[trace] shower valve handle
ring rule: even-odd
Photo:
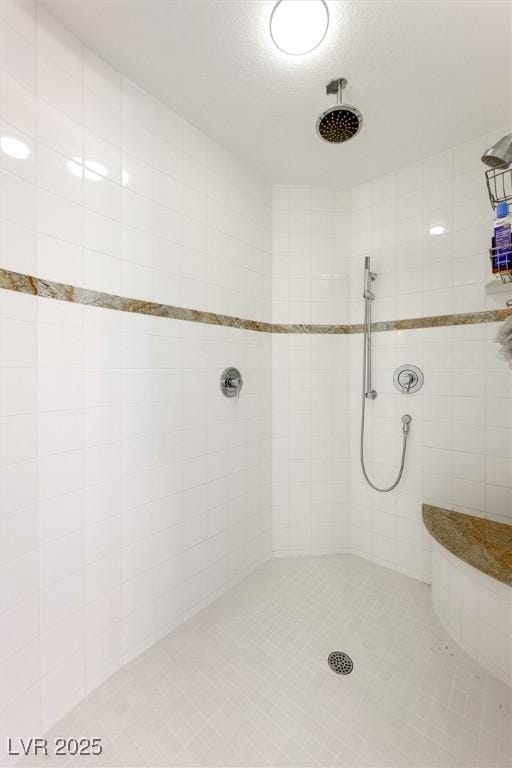
[[[405,385],[404,384],[404,388],[407,394],[409,394],[410,390],[411,387],[415,379],[415,377],[413,373],[409,372],[407,375],[407,381]]]
[[[408,395],[417,392],[422,388],[424,381],[423,373],[416,365],[410,364],[405,364],[398,367],[393,374],[393,382],[397,390],[402,394]]]
[[[235,397],[239,398],[241,390],[243,386],[243,379],[239,370],[233,367],[228,367],[222,372],[220,380],[220,387],[223,394],[229,398]]]

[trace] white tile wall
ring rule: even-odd
[[[377,483],[388,484],[399,466],[401,441],[400,416],[405,410],[413,415],[406,473],[398,491],[389,495],[376,494],[363,482],[359,462],[359,441],[362,337],[358,335],[338,342],[350,359],[350,395],[350,426],[338,431],[337,451],[345,452],[348,439],[351,444],[350,492],[343,497],[350,502],[350,550],[427,581],[430,577],[429,541],[421,520],[421,502],[427,501],[509,522],[512,517],[510,463],[511,441],[510,374],[493,343],[497,325],[376,333],[374,363],[378,400],[369,404],[365,445],[368,467]],[[374,320],[380,320],[502,308],[512,292],[491,276],[487,252],[492,212],[487,198],[480,159],[483,150],[506,131],[502,129],[351,190],[349,212],[347,193],[304,187],[274,187],[274,243],[273,320],[284,322],[321,322],[312,299],[315,274],[309,271],[319,252],[311,234],[315,225],[327,235],[334,229],[334,260],[339,276],[322,310],[323,322],[362,322],[363,257],[369,254],[378,277],[375,287]],[[278,510],[284,493],[281,485],[277,494],[276,470],[284,475],[289,498],[292,487],[290,478],[296,441],[288,448],[283,431],[277,439],[276,426],[282,429],[283,413],[294,411],[294,399],[276,394],[274,416],[274,528],[302,525],[299,511]],[[426,379],[424,391],[406,401],[391,386],[393,368],[407,361],[422,366]],[[284,366],[285,348],[295,341],[274,337],[274,366]],[[304,432],[301,452],[307,455],[313,447],[313,435]],[[280,534],[285,551],[300,550]],[[334,398],[337,402],[347,397],[344,384]],[[306,360],[302,380],[314,373]],[[430,235],[431,227],[444,227],[442,235]],[[323,206],[325,211],[316,218],[315,210]],[[309,342],[314,350],[319,336]],[[328,216],[334,208],[334,225]],[[350,314],[345,303],[350,295]]]
[[[493,132],[429,158],[422,162],[360,185],[351,190],[351,322],[362,322],[363,305],[360,299],[364,256],[372,256],[372,267],[379,275],[374,306],[374,320],[384,320],[503,308],[506,299],[512,297],[512,290],[499,284],[490,272],[488,252],[493,212],[488,200],[481,156],[484,150],[509,130],[504,127]],[[431,234],[430,230],[436,227],[444,229],[441,234]]]
[[[430,541],[421,523],[421,502],[427,502],[508,522],[512,520],[512,483],[510,464],[512,439],[511,376],[494,340],[498,324],[490,324],[378,333],[374,335],[374,383],[380,395],[367,405],[366,456],[371,475],[378,484],[388,484],[398,470],[401,445],[400,415],[408,411],[413,417],[404,479],[393,494],[377,494],[363,482],[359,465],[359,429],[362,351],[362,337],[351,337],[351,543],[352,551],[428,581],[430,577]],[[372,269],[379,274],[375,285],[374,320],[381,320],[503,308],[512,289],[497,282],[490,272],[488,253],[493,212],[488,200],[480,157],[483,149],[505,133],[505,128],[352,190],[351,322],[362,322],[363,256],[372,256]],[[407,362],[418,364],[426,374],[424,390],[406,399],[391,386],[394,367]],[[430,226],[444,226],[444,235],[430,235]]]
[[[398,489],[390,494],[379,494],[364,484],[359,465],[359,447],[362,340],[359,335],[351,338],[351,402],[352,426],[351,539],[352,551],[428,581],[430,570],[429,538],[422,524],[421,504],[425,502],[510,523],[512,519],[510,452],[511,382],[508,367],[500,357],[494,339],[498,324],[466,326],[379,333],[374,334],[374,384],[378,392],[377,400],[367,403],[365,450],[367,467],[372,479],[379,485],[387,485],[395,478],[399,466],[402,440],[401,415],[409,412],[413,417],[409,439],[405,473]],[[422,391],[408,398],[393,388],[392,375],[394,367],[407,361],[419,365],[426,375]]]
[[[272,335],[273,358],[273,508],[274,552],[278,555],[344,552],[349,548],[349,451],[348,373],[349,349],[347,337],[325,335]],[[350,220],[350,199],[348,193],[328,187],[273,186],[273,263],[272,322],[330,324],[349,322]]]
[[[272,316],[273,322],[330,324],[348,322],[349,316],[350,226],[350,198],[348,192],[328,187],[273,186],[273,207]]]
[[[349,551],[349,405],[348,337],[326,335],[274,334],[272,338],[273,361],[272,468],[274,549],[276,555],[319,554]]]
[[[269,555],[271,544],[271,445],[270,338],[264,334],[119,313],[1,291],[0,302],[2,323],[1,474],[2,503],[0,588],[2,601],[1,659],[4,733],[23,727],[28,690],[39,700],[38,728],[45,728],[115,669],[153,643]],[[245,383],[241,400],[227,400],[221,397],[217,379],[224,365],[235,360],[243,370]]]
[[[39,734],[122,664],[146,648],[271,554],[271,343],[268,335],[114,312],[1,291],[0,302],[0,491],[1,495],[0,638],[1,729],[4,734]],[[22,160],[0,152],[0,262],[3,267],[109,292],[258,319],[270,319],[271,189],[193,127],[117,74],[60,28],[43,9],[28,3],[0,3],[0,134],[23,143],[30,154]],[[230,363],[241,367],[245,383],[240,401],[223,399],[219,387],[219,373]]]
[[[29,154],[22,160],[1,152],[0,169],[2,236],[1,266],[95,289],[257,319],[271,319],[271,189],[228,153],[155,99],[116,73],[54,22],[44,9],[31,4],[3,1],[0,18],[3,40],[0,79],[0,135],[20,141]]]
[[[358,335],[326,341],[326,337],[274,336],[273,495],[275,552],[314,552],[311,532],[317,518],[311,516],[310,459],[319,441],[325,454],[324,467],[329,465],[343,486],[342,502],[350,509],[351,550],[421,579],[430,580],[430,546],[421,519],[421,503],[425,501],[506,521],[512,520],[510,457],[512,441],[511,378],[494,342],[497,324],[379,333],[374,335],[374,366],[378,400],[369,404],[365,444],[368,467],[377,484],[388,484],[398,470],[401,444],[401,413],[408,411],[413,417],[405,475],[397,492],[379,495],[364,484],[359,464],[359,446],[362,337]],[[338,233],[333,239],[338,301],[331,295],[324,306],[323,320],[337,323],[362,321],[363,255],[370,255],[376,272],[374,318],[387,319],[503,307],[511,290],[499,285],[489,272],[486,248],[492,211],[487,201],[480,159],[482,148],[496,138],[491,134],[351,191],[349,212],[346,193],[309,187],[274,187],[274,243],[273,320],[284,322],[321,322],[314,316],[312,264],[325,264],[312,243],[311,222],[317,208],[326,208],[315,221],[327,237],[332,230]],[[426,382],[422,392],[406,400],[392,388],[393,368],[407,361],[422,366]],[[325,419],[312,413],[311,393],[326,377],[315,370],[314,358],[327,354],[336,382],[330,395],[321,400]],[[446,227],[446,235],[430,236],[430,210],[440,211],[444,199],[446,211],[435,222]],[[324,547],[337,550],[336,537],[322,528]],[[468,303],[454,303],[453,297],[465,294]],[[350,404],[345,378],[350,370]],[[351,252],[349,295],[347,256]],[[346,459],[351,454],[350,483]],[[472,215],[465,219],[466,202]],[[349,545],[344,535],[341,548]],[[350,316],[346,302],[351,297]]]

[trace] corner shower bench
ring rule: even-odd
[[[510,686],[512,678],[512,525],[424,504],[423,509],[423,521],[432,538],[432,598],[434,611],[443,627],[464,650],[499,679]]]

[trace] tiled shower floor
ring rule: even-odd
[[[82,702],[51,732],[62,736],[101,736],[105,750],[101,758],[52,758],[55,765],[154,766],[505,766],[510,764],[510,690],[481,669],[448,639],[430,610],[430,587],[350,555],[269,561],[223,597],[117,673]],[[332,649],[348,651],[355,664],[350,676],[339,676],[330,671],[325,660]],[[48,765],[44,759],[30,763]]]

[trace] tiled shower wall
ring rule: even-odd
[[[507,521],[512,518],[511,485],[511,374],[493,341],[498,325],[492,324],[375,333],[373,359],[378,399],[367,404],[366,457],[369,473],[378,485],[389,486],[399,469],[402,413],[413,415],[404,479],[397,490],[389,494],[374,493],[363,480],[359,463],[362,361],[362,335],[339,336],[307,335],[274,335],[273,491],[274,550],[278,555],[349,550],[428,582],[430,569],[430,541],[421,519],[421,503],[430,502]],[[273,322],[310,323],[361,323],[363,316],[362,296],[364,257],[369,255],[376,273],[374,320],[389,320],[503,308],[512,291],[490,275],[487,251],[493,214],[488,200],[480,157],[483,150],[506,132],[504,128],[344,193],[336,189],[279,186],[274,188]],[[422,392],[408,398],[393,390],[393,368],[407,362],[418,364],[426,375]],[[319,496],[333,505],[333,518],[325,518],[326,507],[317,503]],[[322,279],[330,275],[329,288],[321,294]],[[442,234],[430,234],[432,227],[443,227]],[[326,242],[333,248],[326,255]]]
[[[374,310],[374,320],[384,320],[470,312],[503,307],[512,292],[503,287],[490,273],[488,255],[490,226],[493,216],[485,185],[484,166],[480,159],[482,152],[508,131],[506,126],[415,164],[354,188],[351,192],[351,322],[363,322],[363,304],[360,300],[364,256],[371,255],[373,267],[379,272]],[[431,228],[441,234],[430,234]]]
[[[348,192],[330,187],[277,185],[273,187],[272,305],[272,319],[274,323],[303,323],[326,324],[349,322],[350,232],[350,196]]]
[[[275,555],[324,554],[349,550],[349,426],[349,352],[348,337],[340,335],[272,334],[273,373],[272,466],[273,545]]]
[[[386,495],[373,492],[363,481],[359,465],[359,429],[362,355],[362,335],[351,336],[351,551],[428,581],[430,569],[430,541],[421,521],[421,503],[426,502],[510,522],[512,518],[511,473],[511,371],[499,355],[494,340],[498,324],[487,324],[374,333],[374,384],[380,395],[367,405],[366,455],[369,472],[376,483],[385,486],[395,478],[400,462],[402,413],[413,415],[404,479],[397,490]],[[364,256],[372,256],[372,269],[379,274],[375,284],[374,320],[387,320],[503,308],[512,291],[490,274],[488,251],[493,213],[488,199],[480,156],[484,149],[508,131],[504,128],[352,190],[351,322],[362,322]],[[398,393],[392,385],[393,368],[404,363],[418,364],[425,373],[424,389],[410,397]],[[431,234],[432,227],[443,227],[443,234]]]
[[[272,334],[273,362],[273,468],[272,473],[274,552],[279,555],[318,554],[349,550],[349,352],[348,337],[339,335],[298,334]],[[345,192],[327,187],[275,186],[273,198],[273,322],[328,324],[346,322],[349,318],[350,221],[350,196]]]
[[[37,735],[124,662],[146,648],[271,553],[271,341],[266,334],[118,312],[2,291],[0,352],[1,474],[0,668],[2,736],[12,734]],[[0,7],[0,133],[23,143],[30,153],[23,160],[2,153],[0,195],[1,266],[46,278],[133,297],[261,319],[270,319],[271,191],[212,141],[110,69],[63,30],[41,9],[28,4],[1,2]],[[246,382],[239,402],[221,397],[218,376],[227,365],[239,366]]]
[[[22,141],[31,152],[23,162],[2,153],[2,266],[85,287],[160,302],[259,319],[270,319],[271,257],[271,190],[212,140],[110,68],[61,28],[39,7],[37,28],[31,3],[1,2],[2,133]]]

